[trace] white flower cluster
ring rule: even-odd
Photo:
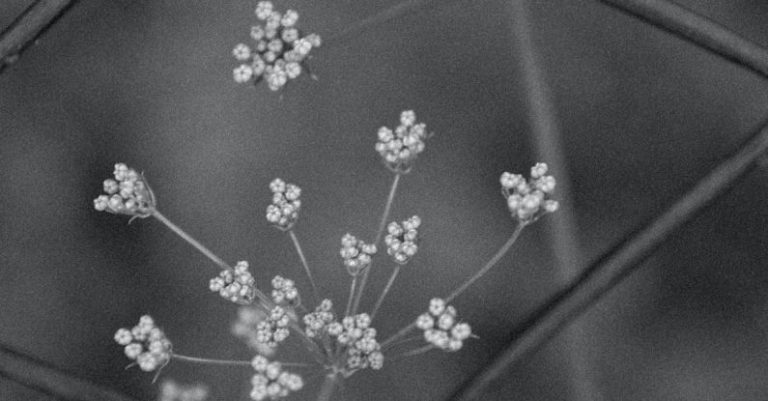
[[[243,306],[238,309],[238,317],[231,327],[231,331],[233,335],[245,342],[248,346],[259,354],[269,356],[275,354],[275,349],[263,343],[258,341],[257,328],[259,323],[267,319],[267,314],[262,310],[252,306]]]
[[[324,299],[316,309],[314,312],[306,314],[303,318],[305,325],[305,332],[308,338],[313,338],[320,336],[324,331],[328,325],[335,321],[335,317],[332,311],[333,305],[331,299]]]
[[[418,238],[418,229],[421,224],[421,220],[417,215],[412,217],[399,223],[395,222],[391,222],[387,227],[388,234],[385,237],[385,242],[387,245],[387,252],[397,264],[404,265],[416,254],[418,248],[417,242]]]
[[[378,132],[378,141],[375,146],[376,151],[379,152],[388,168],[394,172],[399,173],[409,173],[412,163],[425,148],[425,141],[428,136],[425,123],[416,123],[416,117],[414,111],[409,110],[401,112],[400,124],[394,131],[387,127],[381,127]]]
[[[280,362],[270,362],[263,356],[259,355],[254,357],[251,364],[256,372],[251,381],[253,387],[250,396],[252,400],[259,401],[268,399],[274,400],[288,396],[289,393],[298,391],[302,389],[304,384],[302,379],[299,375],[283,371]]]
[[[299,299],[299,295],[293,280],[287,279],[277,275],[272,279],[271,283],[273,287],[272,296],[273,301],[277,304],[287,303],[292,305],[298,303]]]
[[[283,308],[279,306],[275,306],[270,312],[266,319],[257,324],[257,328],[256,337],[257,341],[270,347],[274,348],[288,337],[290,332],[289,329],[290,317]]]
[[[375,244],[369,244],[357,239],[356,237],[348,233],[341,238],[341,248],[340,253],[343,259],[343,262],[350,275],[354,276],[358,274],[370,265],[373,255],[377,252],[377,248]]]
[[[171,357],[172,344],[166,337],[163,331],[156,326],[153,319],[149,315],[145,315],[140,318],[138,325],[130,329],[122,328],[117,331],[114,337],[115,341],[120,345],[125,347],[124,351],[126,356],[131,360],[135,360],[141,370],[149,372],[167,364]]]
[[[99,211],[105,211],[116,214],[121,214],[142,217],[148,217],[151,213],[155,206],[155,201],[153,193],[147,184],[143,176],[122,163],[115,164],[114,179],[108,179],[103,182],[103,188],[105,193],[94,199],[94,208]]]
[[[417,318],[416,325],[418,328],[424,331],[424,337],[426,341],[443,350],[450,351],[457,351],[461,349],[464,341],[471,335],[471,328],[469,324],[463,322],[459,323],[456,322],[457,313],[454,307],[446,304],[444,300],[439,298],[435,298],[431,300],[428,313],[424,313]]]
[[[306,61],[311,50],[321,45],[321,38],[316,34],[312,34],[302,37],[302,32],[295,27],[299,17],[297,12],[293,10],[288,10],[283,14],[275,10],[272,3],[268,1],[262,1],[257,4],[256,15],[259,20],[264,21],[264,25],[252,26],[250,36],[256,42],[253,48],[243,44],[237,44],[233,50],[234,58],[244,63],[233,70],[233,77],[236,82],[243,83],[253,80],[254,85],[264,79],[271,90],[276,91],[280,89],[291,79],[297,78],[306,67]]]
[[[343,319],[341,323],[335,322],[328,324],[327,331],[331,336],[335,336],[338,343],[347,346],[347,355],[346,368],[350,371],[354,371],[370,367],[375,370],[383,368],[384,359],[380,345],[376,339],[376,330],[370,326],[371,322],[370,316],[364,313],[353,316],[348,316]]]
[[[559,203],[549,198],[554,191],[556,184],[555,177],[546,175],[549,167],[544,163],[537,163],[531,170],[531,178],[527,181],[522,175],[505,172],[501,175],[500,180],[503,195],[507,200],[508,207],[513,216],[523,224],[529,224],[545,214],[555,212],[559,207]]]
[[[267,212],[266,217],[269,223],[284,231],[291,229],[297,220],[301,205],[300,197],[301,193],[301,189],[297,185],[291,184],[286,184],[283,180],[276,178],[270,184],[270,189],[273,193],[272,203],[267,208]]]
[[[247,261],[239,261],[236,265],[233,270],[222,270],[218,276],[210,280],[209,289],[214,292],[218,292],[224,298],[236,303],[243,304],[251,304],[255,297],[256,286],[255,280],[248,270],[249,266]]]
[[[158,401],[204,401],[208,398],[209,392],[208,388],[206,386],[199,384],[190,384],[192,385],[179,384],[172,380],[165,380],[161,385]]]

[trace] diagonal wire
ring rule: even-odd
[[[570,285],[553,297],[534,313],[513,335],[513,340],[491,364],[484,368],[457,391],[451,399],[459,401],[479,399],[485,389],[511,365],[531,354],[594,304],[638,267],[673,233],[687,223],[757,165],[768,150],[768,119],[761,126],[737,152],[722,162],[680,199],[654,220],[631,234],[604,254]]]
[[[133,399],[124,395],[81,379],[21,352],[0,344],[0,375],[27,387],[34,389],[59,399],[78,401],[134,401]]]
[[[30,46],[68,10],[77,0],[36,0],[24,11],[6,28],[0,34],[0,74],[4,71],[6,67],[17,61],[21,53]]]
[[[749,69],[763,76],[768,78],[768,52],[765,48],[742,37],[716,22],[676,4],[666,0],[598,0],[601,2],[616,8],[643,21],[689,41],[724,58]]]

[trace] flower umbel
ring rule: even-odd
[[[259,354],[267,356],[272,356],[276,350],[263,343],[258,341],[258,324],[267,319],[267,313],[261,309],[253,306],[243,306],[238,309],[238,319],[232,324],[231,332],[243,341],[252,349]]]
[[[289,330],[290,316],[286,313],[285,309],[279,306],[275,306],[269,313],[266,319],[257,324],[257,332],[256,337],[257,341],[270,347],[274,348],[281,342],[288,338],[290,332]]]
[[[471,331],[469,324],[456,321],[457,315],[456,309],[452,306],[446,304],[445,300],[438,298],[433,298],[430,302],[429,311],[419,316],[416,322],[417,327],[423,331],[425,340],[440,349],[453,352],[460,350],[463,345],[463,341],[470,337]]]
[[[156,326],[153,319],[148,315],[144,315],[140,319],[138,324],[131,329],[126,328],[122,328],[117,331],[114,337],[115,341],[120,345],[125,347],[124,350],[125,354],[129,359],[134,360],[141,370],[149,372],[162,367],[169,362],[171,354],[172,344],[166,337],[163,331]]]
[[[415,255],[418,249],[417,241],[418,239],[418,229],[421,224],[421,220],[417,215],[412,217],[399,223],[395,222],[391,222],[387,227],[388,233],[385,238],[385,242],[387,245],[387,252],[397,264],[404,265]]]
[[[328,328],[329,334],[336,337],[337,342],[347,347],[346,352],[346,357],[345,374],[350,375],[358,370],[370,367],[375,370],[383,368],[384,359],[380,345],[376,339],[377,330],[371,327],[371,317],[367,314],[363,313],[353,316],[348,316],[343,319],[341,324],[337,323],[332,323]]]
[[[556,184],[555,177],[546,175],[549,167],[544,163],[537,163],[531,170],[531,177],[527,182],[522,175],[505,172],[501,175],[500,180],[503,195],[507,201],[508,207],[513,217],[523,224],[528,224],[535,221],[545,214],[555,212],[559,207],[559,203],[548,198],[553,194]]]
[[[375,244],[369,244],[357,239],[356,237],[348,233],[342,237],[340,255],[342,256],[343,262],[349,274],[353,276],[357,275],[371,264],[372,257],[377,253],[377,248]]]
[[[250,396],[253,400],[258,401],[269,399],[274,400],[288,396],[290,392],[300,391],[304,384],[302,379],[299,375],[283,371],[282,366],[279,362],[270,362],[264,356],[258,355],[252,359],[252,366],[256,372],[251,381],[253,387]]]
[[[394,131],[387,127],[381,127],[378,132],[378,141],[375,146],[376,151],[380,154],[387,167],[392,171],[399,174],[408,173],[417,157],[425,149],[425,140],[430,136],[426,130],[426,125],[423,123],[416,123],[416,117],[414,111],[410,110],[401,112],[400,125],[396,127]]]
[[[283,14],[275,10],[273,4],[268,1],[260,1],[257,6],[255,13],[257,18],[264,23],[252,27],[250,35],[255,42],[252,48],[242,43],[235,46],[232,53],[235,58],[244,63],[233,70],[233,77],[236,82],[241,83],[252,82],[256,84],[262,80],[266,81],[269,88],[273,91],[277,91],[287,84],[289,80],[294,79],[301,75],[302,71],[308,69],[306,62],[312,49],[321,46],[321,40],[318,34],[311,34],[304,36],[296,26],[299,16],[295,10],[288,10]]]
[[[267,220],[276,227],[284,231],[290,230],[296,222],[298,218],[301,205],[300,197],[301,193],[301,189],[297,185],[291,184],[286,184],[283,180],[276,178],[270,184],[270,189],[273,193],[272,203],[267,207],[266,214]]]
[[[224,298],[236,303],[246,305],[251,304],[255,297],[256,287],[255,280],[248,270],[249,266],[247,261],[241,261],[236,264],[233,270],[222,270],[217,277],[211,279],[209,287],[211,291],[217,292]]]
[[[94,200],[94,208],[99,211],[105,211],[116,214],[120,214],[143,218],[150,216],[156,205],[154,196],[144,177],[133,169],[128,167],[122,163],[115,164],[114,179],[108,179],[103,182],[103,187],[105,194],[101,195]]]

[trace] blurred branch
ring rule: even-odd
[[[73,376],[23,353],[12,349],[0,343],[0,375],[27,387],[34,389],[59,399],[64,399],[74,401],[134,401],[133,399]]]
[[[68,10],[77,0],[36,0],[23,12],[5,29],[0,34],[0,74],[4,71],[6,67],[18,60],[20,54],[30,46]]]
[[[654,251],[678,229],[690,221],[707,206],[711,204],[738,180],[758,164],[768,149],[768,119],[755,134],[730,157],[722,162],[696,184],[692,189],[654,220],[629,235],[603,255],[567,287],[549,300],[526,320],[512,336],[512,340],[496,359],[461,387],[453,396],[452,400],[471,400],[480,398],[484,390],[511,365],[530,355],[595,303],[641,265]]]
[[[764,77],[768,77],[768,50],[742,37],[723,26],[707,18],[685,8],[665,0],[598,0],[624,12],[691,42],[737,64],[756,72]]]

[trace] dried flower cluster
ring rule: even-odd
[[[401,112],[400,125],[396,127],[394,131],[386,126],[381,127],[378,132],[378,141],[375,146],[376,151],[379,152],[388,168],[394,172],[399,173],[405,173],[409,172],[418,155],[423,152],[428,135],[425,123],[416,123],[416,116],[414,111],[410,110]]]
[[[399,223],[395,222],[391,222],[387,227],[388,233],[385,238],[385,242],[387,246],[387,252],[397,264],[404,265],[415,255],[418,250],[417,239],[418,241],[418,229],[421,224],[421,220],[417,215],[412,217]]]
[[[96,210],[119,214],[141,217],[148,217],[151,213],[155,206],[155,201],[153,193],[147,184],[143,176],[134,170],[129,168],[123,163],[115,163],[114,179],[108,179],[103,182],[103,189],[106,194],[101,195],[94,199],[94,206]]]
[[[249,271],[249,266],[247,261],[241,261],[236,264],[233,270],[222,270],[217,277],[210,280],[209,289],[214,292],[218,292],[222,297],[236,303],[246,305],[252,303],[255,297],[256,286],[255,280]]]
[[[446,304],[445,300],[439,298],[435,298],[430,301],[429,312],[419,316],[416,323],[417,327],[423,331],[425,340],[438,348],[448,351],[457,351],[461,349],[463,345],[463,341],[470,337],[471,333],[470,325],[466,323],[456,321],[457,315],[456,309],[452,306]]]
[[[273,193],[272,203],[267,208],[266,218],[271,224],[284,231],[290,230],[296,222],[298,218],[301,205],[300,197],[301,193],[301,189],[296,185],[292,184],[286,184],[283,180],[276,178],[270,184],[270,189]]]
[[[270,362],[264,356],[258,355],[252,359],[252,366],[256,372],[252,378],[251,382],[253,387],[250,396],[254,401],[259,401],[269,399],[273,400],[286,397],[289,393],[299,391],[304,385],[302,378],[298,375],[283,371],[282,366],[279,362]]]
[[[307,69],[306,62],[312,49],[321,46],[321,38],[315,34],[304,36],[296,26],[299,16],[295,10],[288,10],[283,14],[275,10],[273,4],[268,1],[260,1],[257,6],[255,13],[257,18],[265,24],[252,26],[250,36],[255,42],[252,48],[242,43],[235,46],[232,53],[236,59],[244,63],[233,70],[233,77],[236,82],[241,83],[252,82],[256,84],[263,79],[272,91],[277,91],[287,84],[288,80],[298,78],[304,69]]]
[[[144,315],[140,319],[138,324],[131,329],[126,328],[122,328],[117,331],[114,338],[119,345],[124,346],[125,355],[131,360],[135,360],[139,367],[144,371],[152,371],[167,364],[170,359],[171,355],[172,344],[166,337],[163,331],[155,325],[154,321],[149,315]]]
[[[522,175],[505,172],[501,175],[500,180],[503,195],[507,200],[508,207],[513,216],[523,224],[531,223],[547,213],[555,212],[559,207],[559,203],[549,198],[554,191],[556,184],[555,178],[546,174],[549,169],[546,163],[538,163],[531,168],[531,179],[527,181]]]
[[[348,233],[341,238],[341,248],[340,252],[345,266],[349,274],[354,276],[358,274],[370,265],[372,258],[377,252],[377,248],[375,244],[369,244],[357,239],[356,237]]]

